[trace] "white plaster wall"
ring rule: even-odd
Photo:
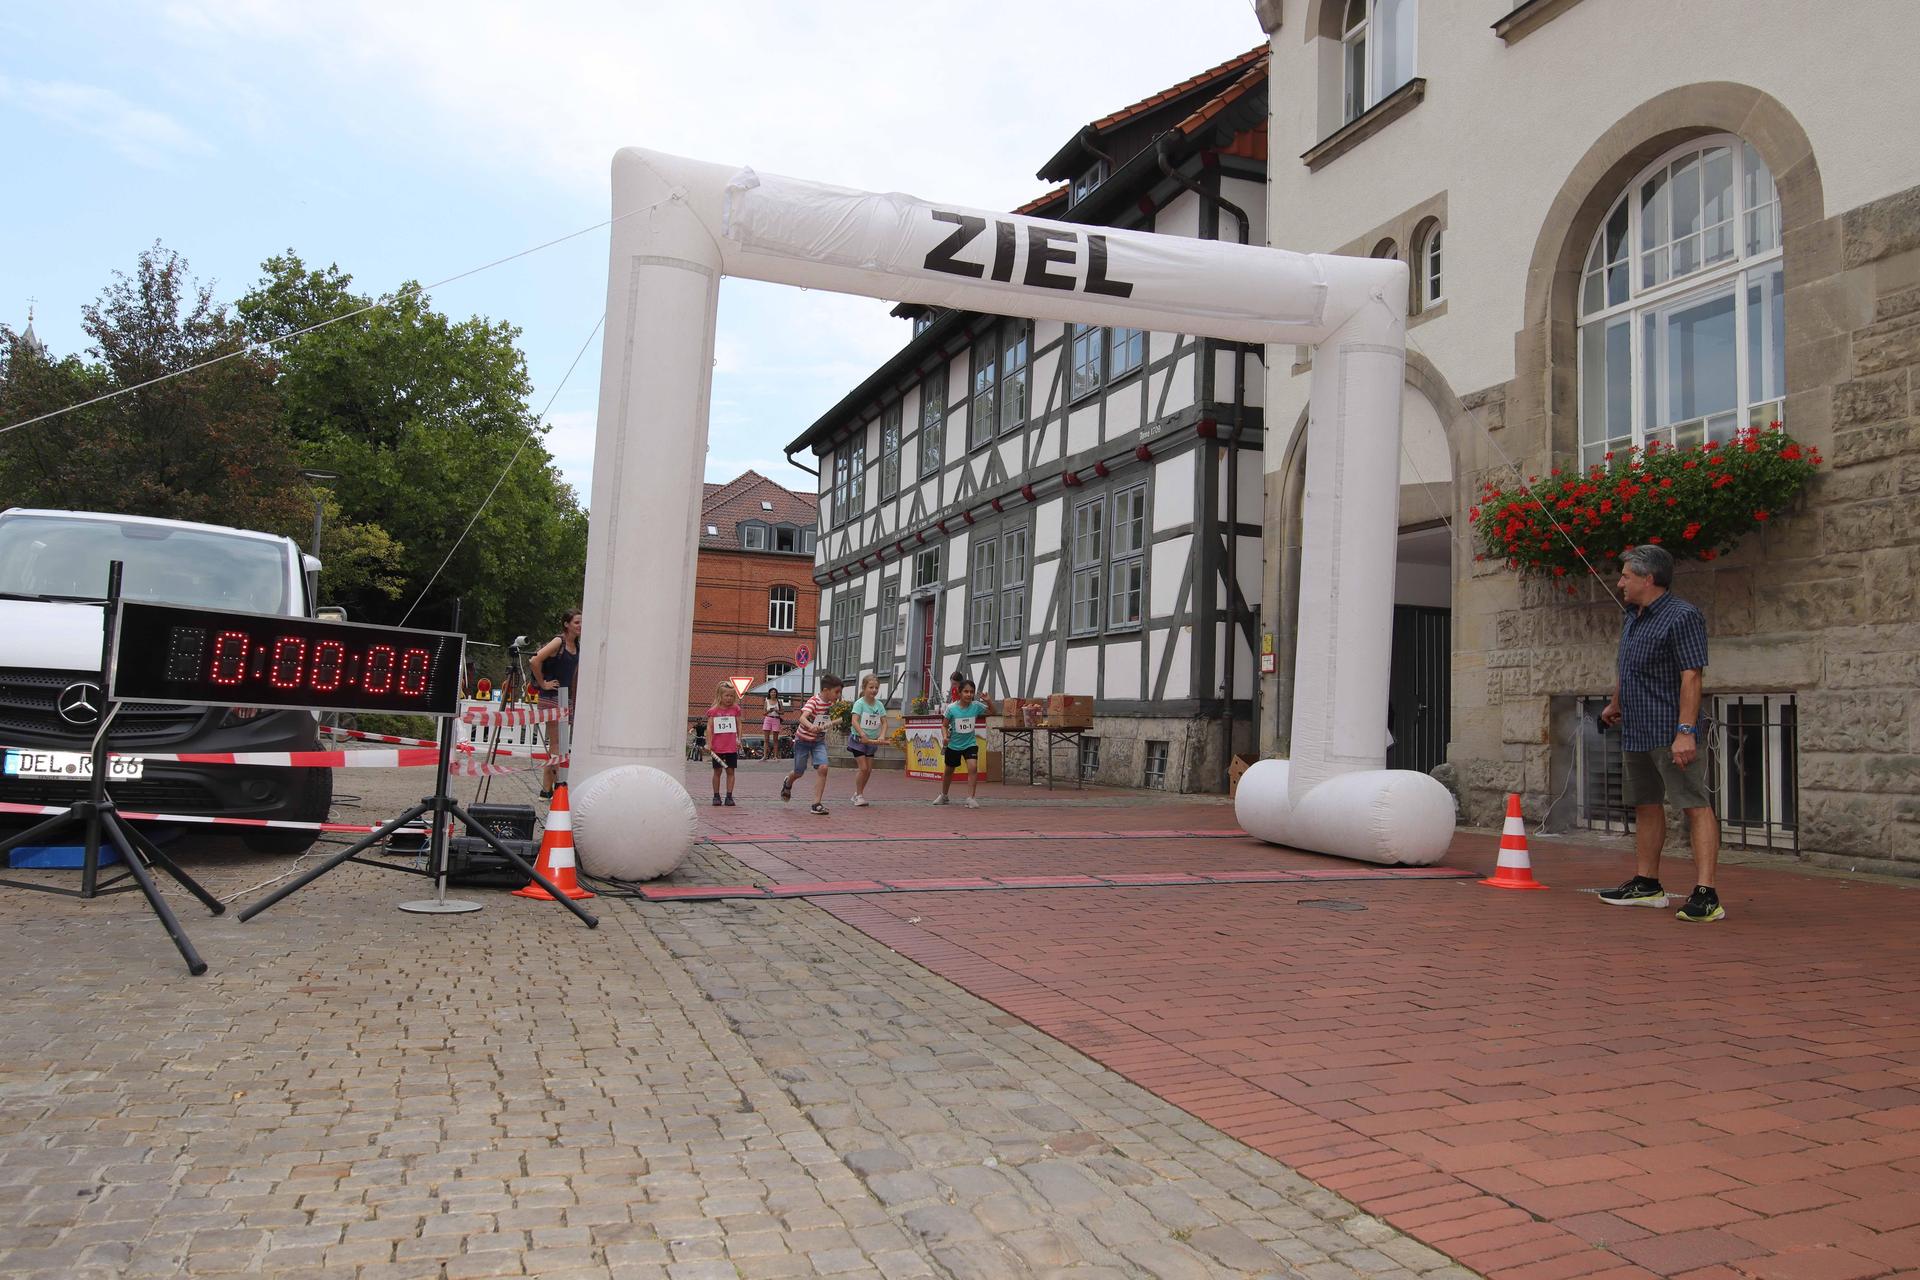
[[[1137,380],[1119,388],[1107,400],[1103,439],[1112,440],[1138,428],[1141,424],[1141,394],[1139,384]]]
[[[1108,643],[1102,671],[1104,686],[1100,695],[1105,698],[1134,700],[1142,697],[1140,674],[1140,642],[1136,640]]]
[[[1148,587],[1148,610],[1151,617],[1164,618],[1173,614],[1177,604],[1179,589],[1188,569],[1192,552],[1192,539],[1190,535],[1183,535],[1152,545]],[[1259,550],[1256,542],[1255,557],[1257,567]]]
[[[1069,648],[1066,655],[1064,688],[1060,692],[1075,695],[1096,696],[1099,668],[1099,645],[1089,644]]]
[[[1076,454],[1093,447],[1099,443],[1099,403],[1097,398],[1091,398],[1080,407],[1070,411],[1066,435],[1066,447],[1069,454]]]
[[[1062,499],[1056,496],[1040,503],[1034,517],[1033,545],[1035,558],[1060,551],[1062,544]],[[1036,586],[1036,596],[1042,595]]]
[[[1750,85],[1778,99],[1805,130],[1819,164],[1828,216],[1920,184],[1920,149],[1910,128],[1875,126],[1920,120],[1920,76],[1913,75],[1912,50],[1920,45],[1920,5],[1908,0],[1849,0],[1841,7],[1800,0],[1584,0],[1510,46],[1493,35],[1489,26],[1512,8],[1511,0],[1448,0],[1421,4],[1415,68],[1428,81],[1424,102],[1315,173],[1293,159],[1323,138],[1319,104],[1323,77],[1339,74],[1332,41],[1308,38],[1308,0],[1288,0],[1272,43],[1270,222],[1277,247],[1329,252],[1433,195],[1447,192],[1445,315],[1409,330],[1409,349],[1428,355],[1460,394],[1512,379],[1515,332],[1521,325],[1525,277],[1537,233],[1567,175],[1597,139],[1634,108],[1672,88],[1718,80]],[[1277,468],[1307,395],[1307,377],[1290,377],[1291,348],[1270,350],[1268,469]]]
[[[1424,394],[1411,387],[1404,387],[1402,401],[1402,451],[1399,480],[1401,484],[1436,483],[1452,480],[1452,466],[1446,435],[1438,412]]]
[[[1168,672],[1165,696],[1169,700],[1186,698],[1192,695],[1191,665],[1192,627],[1182,627],[1175,637],[1173,657]]]
[[[1447,608],[1451,606],[1451,570],[1449,566],[1424,564],[1402,561],[1397,564],[1395,595],[1395,604]]]
[[[1195,453],[1188,450],[1168,458],[1155,460],[1156,470],[1152,522],[1155,531],[1161,531],[1189,523],[1194,519],[1194,479]]]

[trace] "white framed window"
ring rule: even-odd
[[[1110,537],[1111,557],[1109,566],[1108,625],[1110,629],[1137,628],[1141,623],[1144,576],[1144,553],[1146,542],[1146,489],[1143,482],[1114,492]]]
[[[919,474],[923,478],[936,474],[941,467],[943,452],[942,445],[945,421],[946,369],[944,365],[932,373],[921,383],[921,402],[919,443]]]
[[[1070,400],[1077,400],[1098,390],[1104,382],[1105,330],[1099,326],[1075,323],[1071,327]]]
[[[972,351],[970,372],[971,390],[967,431],[968,450],[978,449],[993,440],[998,419],[997,402],[998,395],[999,344],[997,335],[990,335],[975,344]]]
[[[1418,240],[1419,247],[1416,259],[1416,269],[1419,306],[1423,310],[1433,307],[1444,299],[1443,258],[1443,243],[1444,227],[1437,221],[1430,221],[1424,234]]]
[[[930,308],[915,314],[912,320],[912,336],[917,337],[930,327],[938,313]]]
[[[860,659],[860,633],[864,611],[864,594],[861,589],[842,592],[834,598],[829,631],[828,668],[857,689],[857,671]]]
[[[1093,192],[1108,176],[1106,160],[1098,160],[1089,168],[1074,178],[1070,190],[1070,205],[1078,203]]]
[[[998,584],[998,541],[990,537],[982,537],[973,544],[971,554],[968,647],[971,652],[985,651],[993,647],[996,637],[996,620]]]
[[[902,611],[899,604],[900,586],[897,581],[887,581],[881,588],[876,665],[883,669],[883,679],[890,679],[894,661],[900,654],[902,639]]]
[[[1103,495],[1078,504],[1074,509],[1071,546],[1072,570],[1070,633],[1077,636],[1095,634],[1100,630],[1102,618],[1101,603],[1105,539],[1105,499]]]
[[[1767,847],[1797,848],[1797,709],[1794,695],[1738,694],[1713,697],[1713,724],[1707,740],[1719,810],[1728,843]]]
[[[766,550],[768,546],[768,530],[766,526],[756,523],[749,523],[741,525],[742,545],[747,550]]]
[[[1080,775],[1083,780],[1091,780],[1098,776],[1100,765],[1100,738],[1083,734],[1079,740],[1079,759]]]
[[[1144,776],[1144,785],[1149,788],[1164,789],[1166,785],[1170,745],[1167,741],[1149,740],[1146,745]]]
[[[852,457],[849,449],[844,446],[833,453],[832,487],[833,509],[832,518],[835,525],[844,524],[850,515],[851,471]]]
[[[795,670],[793,662],[782,660],[774,660],[765,664],[765,673],[768,678],[776,678]]]
[[[789,525],[779,525],[774,530],[773,549],[780,552],[793,553],[800,549],[800,532],[796,527]]]
[[[1030,339],[1027,320],[1008,320],[1001,331],[999,414],[999,431],[1003,434],[1020,428],[1027,420],[1029,392]]]
[[[768,629],[773,632],[789,633],[796,629],[797,606],[797,589],[790,586],[775,586],[770,589],[769,600],[769,620]]]
[[[929,548],[918,553],[915,558],[913,584],[915,589],[940,585],[940,557],[938,548]]]
[[[1724,135],[1686,143],[1650,166],[1629,184],[1595,233],[1580,281],[1578,346],[1581,464],[1601,463],[1607,454],[1654,441],[1677,449],[1730,438],[1738,430],[1780,421],[1784,410],[1784,315],[1778,198],[1770,172],[1755,150],[1736,137]]]
[[[1145,351],[1145,331],[1131,328],[1113,328],[1111,332],[1111,367],[1110,378],[1116,380],[1138,368],[1144,363]]]
[[[1004,648],[1019,648],[1024,642],[1025,634],[1029,532],[1025,526],[1001,534],[1000,568],[999,647]]]
[[[1346,0],[1342,29],[1342,122],[1353,120],[1414,77],[1417,24],[1417,0]]]
[[[883,500],[895,497],[900,487],[900,456],[902,440],[902,405],[897,401],[883,409],[881,420],[881,453],[879,487],[879,497]]]

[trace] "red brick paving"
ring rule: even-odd
[[[1662,911],[1607,908],[1579,890],[1616,882],[1629,870],[1625,853],[1536,840],[1534,870],[1555,892],[1517,895],[1445,880],[1264,884],[823,898],[822,908],[1480,1271],[1503,1280],[1590,1280],[1656,1276],[1704,1280],[1858,1280],[1920,1271],[1920,898],[1910,888],[1740,866],[1722,872],[1726,924],[1689,928]],[[773,880],[1192,874],[1220,868],[1350,869],[1353,865],[1243,839],[1178,835],[1227,828],[1232,811],[1217,801],[982,787],[982,810],[919,808],[931,786],[877,775],[871,808],[852,810],[836,772],[826,821],[771,800],[778,774],[743,776],[743,807],[715,814],[714,832],[839,837],[730,846],[729,852]],[[1461,837],[1447,862],[1486,873],[1494,863],[1493,837]],[[1327,898],[1362,904],[1364,913],[1301,908]],[[1669,865],[1669,886],[1687,881],[1685,861]]]

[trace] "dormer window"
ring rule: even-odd
[[[914,315],[912,322],[912,335],[917,337],[928,329],[935,319],[935,313],[931,310],[923,310]]]
[[[775,527],[773,551],[793,553],[798,551],[798,530],[794,527],[787,524]]]
[[[1109,176],[1107,162],[1102,159],[1097,161],[1088,169],[1073,179],[1070,191],[1070,204],[1078,204],[1095,190]]]
[[[768,543],[768,530],[766,526],[756,523],[741,524],[742,545],[748,551],[766,550]]]

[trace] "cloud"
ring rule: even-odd
[[[119,155],[142,166],[160,168],[179,155],[204,155],[214,150],[209,143],[165,113],[134,103],[111,89],[64,80],[44,81],[0,76],[0,103],[11,103],[59,127],[105,140]]]

